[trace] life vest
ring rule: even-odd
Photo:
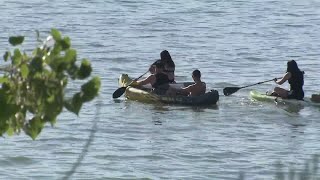
[[[302,71],[297,71],[299,72],[291,72],[291,77],[288,81],[288,82],[290,85],[290,93],[289,93],[292,98],[297,99],[303,99],[304,95],[303,87],[304,83],[304,76]]]
[[[170,81],[167,75],[163,73],[158,73],[155,75],[156,79],[155,83],[153,84],[152,85],[153,88],[157,88],[162,85],[167,84],[170,82]]]

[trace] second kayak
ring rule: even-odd
[[[262,93],[255,90],[251,90],[253,91],[250,91],[250,95],[251,99],[259,101],[269,102],[273,102],[278,103],[292,105],[302,105],[304,106],[309,105],[316,106],[320,106],[320,103],[317,103],[313,101],[311,101],[311,99],[307,97],[304,98],[304,100],[288,99],[284,99],[280,97],[272,96],[265,94],[267,93]]]

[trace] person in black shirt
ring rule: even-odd
[[[163,72],[168,75],[168,76],[170,83],[175,83],[175,73],[174,75],[175,68],[175,64],[172,59],[170,54],[167,50],[163,50],[160,54],[161,59],[156,61],[156,62],[151,65],[149,69],[149,70],[152,75],[155,71],[155,64],[161,62],[165,65],[164,66]]]
[[[175,64],[172,59],[170,54],[167,50],[163,50],[160,54],[161,60],[164,64],[164,72],[167,74],[170,81],[170,83],[175,83],[175,73],[174,75],[175,68]]]
[[[303,100],[304,96],[303,86],[304,84],[304,72],[299,69],[297,64],[296,61],[292,60],[291,60],[287,62],[287,71],[285,75],[279,80],[278,81],[275,77],[274,81],[278,84],[281,85],[285,82],[286,82],[287,80],[290,85],[290,89],[289,91],[285,89],[279,87],[275,87],[273,92],[272,95],[278,96],[283,98],[292,99]]]
[[[156,89],[157,88],[159,88],[164,85],[167,85],[170,81],[167,75],[167,74],[164,73],[164,65],[161,61],[157,61],[154,66],[155,66],[155,70],[154,74],[152,74],[146,78],[142,80],[136,82],[138,83],[135,83],[139,86],[145,85],[147,84],[151,84],[152,87]]]

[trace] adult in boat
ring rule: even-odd
[[[175,89],[171,88],[169,89],[167,94],[170,95],[174,95],[179,94],[191,96],[199,96],[205,94],[206,90],[206,83],[201,81],[201,72],[198,70],[194,70],[192,73],[192,77],[194,81],[194,84],[192,84],[186,87],[179,89]]]
[[[175,73],[174,75],[175,68],[175,64],[172,59],[170,53],[166,50],[164,50],[160,53],[161,61],[164,62],[164,72],[167,74],[170,81],[170,83],[175,83]]]
[[[164,73],[164,64],[160,61],[156,61],[155,65],[154,63],[155,70],[154,68],[154,73],[149,76],[146,78],[142,80],[138,81],[135,83],[134,84],[138,86],[146,85],[147,84],[151,84],[152,87],[156,89],[159,88],[164,89],[162,88],[167,87],[170,81],[167,75],[167,74]]]
[[[175,83],[175,73],[174,75],[175,68],[175,64],[172,59],[170,54],[167,50],[163,50],[160,54],[161,59],[152,64],[149,69],[149,70],[152,75],[155,71],[155,69],[154,65],[160,61],[164,64],[164,70],[163,72],[168,75],[168,76],[170,83]]]
[[[274,80],[276,84],[282,85],[284,82],[288,81],[288,82],[290,85],[290,89],[289,91],[285,89],[279,87],[275,87],[273,93],[272,91],[272,95],[277,96],[288,99],[292,99],[303,100],[304,96],[303,86],[304,84],[304,72],[299,69],[297,64],[296,61],[292,60],[291,60],[287,62],[287,71],[285,75],[280,79],[279,80],[275,78]]]

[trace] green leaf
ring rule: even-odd
[[[100,79],[99,77],[95,77],[83,85],[81,86],[81,90],[83,94],[82,98],[83,102],[87,102],[92,100],[93,99],[97,96],[100,89],[101,83]]]
[[[66,38],[62,38],[64,39],[59,42],[62,47],[62,50],[66,50],[70,48],[71,46],[71,42],[69,37],[64,37]]]
[[[22,77],[25,79],[27,78],[29,73],[29,69],[27,65],[26,64],[22,64],[24,65],[21,65],[20,69]]]
[[[34,141],[36,138],[40,133],[44,125],[44,124],[41,119],[40,117],[33,117],[25,126],[24,130],[26,134],[30,136]]]
[[[54,119],[62,112],[63,108],[63,102],[62,104],[63,100],[62,97],[57,97],[50,102],[46,101],[45,104],[44,110],[45,114],[45,120],[46,122],[50,121],[51,123],[52,119]]]
[[[56,124],[56,118],[53,118],[49,120],[52,127]]]
[[[8,122],[7,124],[7,119],[4,119],[4,118],[0,116],[0,136],[1,136],[5,133],[6,133],[9,127]]]
[[[11,36],[13,37],[9,37],[9,43],[14,46],[22,44],[24,40],[24,36]]]
[[[43,65],[42,58],[38,56],[37,56],[33,58],[30,64],[30,70],[33,71],[38,72],[43,70]]]
[[[68,67],[67,72],[72,80],[74,80],[77,76],[77,75],[79,68],[76,64],[74,64],[69,68]]]
[[[51,34],[54,40],[57,42],[61,40],[61,33],[56,29],[52,29],[51,32]]]
[[[66,51],[65,56],[64,62],[68,64],[72,64],[75,63],[77,57],[77,53],[76,50],[72,49],[70,49]]]
[[[6,61],[7,61],[11,55],[12,54],[8,51],[6,51],[3,57],[5,62]]]
[[[73,98],[66,101],[65,102],[64,104],[65,108],[71,112],[76,113],[74,114],[78,115],[80,110],[82,106],[82,102],[81,93],[77,93],[75,94],[74,94]]]
[[[51,117],[45,116],[44,118],[44,122],[47,122],[45,123],[49,122],[52,127],[55,125],[56,121],[56,117]]]
[[[60,81],[60,83],[63,87],[67,87],[66,86],[68,83],[68,78],[64,77],[66,78],[62,78]]]
[[[7,131],[8,136],[10,136],[14,135],[14,129],[11,127],[9,127]]]
[[[19,49],[15,49],[14,51],[14,55],[12,59],[12,63],[13,65],[17,65],[21,63],[23,55],[22,57],[22,55]]]
[[[3,83],[8,83],[9,81],[8,77],[0,77],[0,81],[1,85]]]
[[[62,52],[62,47],[59,43],[55,43],[53,49],[51,50],[51,54],[52,56],[56,56],[60,55],[61,50]]]
[[[55,98],[54,94],[50,95],[47,99],[47,102],[50,103],[54,102]]]
[[[79,68],[78,74],[78,78],[80,79],[84,79],[90,76],[91,72],[92,72],[92,68],[90,63],[91,62],[86,59],[83,59],[81,63],[80,70]]]
[[[16,106],[8,103],[8,95],[4,89],[2,89],[4,88],[0,89],[0,133],[1,137],[4,133],[6,133],[9,127],[8,121],[10,120],[10,117],[14,116],[15,112],[18,110]]]

